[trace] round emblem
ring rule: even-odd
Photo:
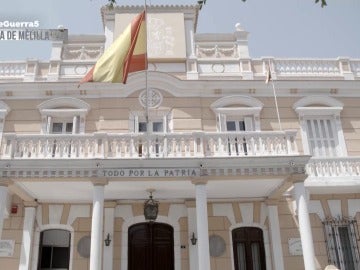
[[[159,106],[162,102],[163,98],[161,94],[158,90],[154,89],[149,89],[141,92],[139,96],[139,101],[142,107],[143,105],[144,109],[146,106],[146,99],[147,101],[148,108],[155,108]]]
[[[209,238],[210,257],[218,257],[222,255],[225,251],[226,249],[226,245],[225,241],[221,236],[217,235],[211,235]]]

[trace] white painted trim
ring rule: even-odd
[[[45,101],[38,105],[38,108],[40,112],[46,109],[53,109],[61,107],[70,107],[79,109],[83,109],[87,111],[91,110],[90,109],[90,105],[87,103],[79,99],[71,97],[58,97]]]
[[[336,148],[337,154],[340,156],[347,156],[347,149],[342,127],[340,119],[340,114],[343,109],[343,103],[333,98],[326,96],[319,96],[315,95],[305,97],[294,103],[293,108],[299,116],[299,120],[301,129],[302,141],[304,151],[305,155],[310,153],[307,134],[306,120],[319,118],[324,117],[330,117],[335,130],[334,131],[336,134],[338,146]],[[324,105],[324,107],[318,106],[319,105]],[[316,106],[310,106],[312,105],[318,105]]]
[[[262,108],[260,107],[227,107],[223,108],[213,108],[213,110],[215,114],[219,113],[224,114],[230,116],[242,116],[255,115],[259,115]]]
[[[37,228],[35,230],[33,243],[32,248],[33,249],[32,264],[31,269],[33,270],[37,270],[38,259],[39,253],[40,239],[40,235],[42,231],[48,230],[52,229],[65,230],[70,232],[70,255],[69,266],[69,270],[72,270],[73,266],[73,262],[74,244],[74,231],[73,227],[69,225],[59,224],[50,224],[42,225],[38,224]]]
[[[85,133],[85,118],[88,113],[90,109],[90,105],[83,101],[79,99],[71,97],[59,97],[55,98],[42,102],[38,107],[38,108],[42,117],[42,133],[49,133],[50,128],[49,126],[53,120],[52,118],[61,118],[59,119],[70,118],[73,122],[73,118],[76,116],[80,117],[78,125],[79,133]],[[74,125],[74,129],[78,128]]]
[[[312,95],[304,97],[293,104],[294,111],[296,108],[309,106],[315,104],[317,105],[320,104],[330,107],[343,107],[343,103],[331,97],[322,95]]]
[[[44,109],[39,112],[44,116],[47,116],[63,118],[77,116],[85,117],[88,112],[88,110],[84,109],[64,109],[58,108],[60,109]]]
[[[31,255],[33,252],[32,248],[32,244],[34,237],[34,228],[36,213],[36,208],[34,207],[25,207],[24,214],[24,218],[22,236],[20,255],[20,257],[19,270],[28,270],[31,266],[31,261],[32,257]]]
[[[106,239],[108,233],[110,235],[110,239],[111,241],[109,246],[106,246],[104,240],[103,243],[103,266],[102,270],[112,270],[113,268],[113,258],[114,236],[114,228],[115,208],[104,208],[104,222],[103,239]]]
[[[173,131],[172,130],[171,122],[172,120],[172,110],[166,109],[150,109],[148,117],[150,119],[148,119],[150,123],[158,121],[163,123],[163,131],[164,133]],[[138,123],[142,121],[143,122],[147,121],[146,120],[146,112],[144,111],[131,111],[129,115],[129,131],[135,133],[139,132],[138,129]]]
[[[255,131],[260,131],[260,113],[264,105],[259,100],[249,96],[237,95],[229,96],[221,98],[211,104],[211,108],[216,115],[218,131],[225,131],[225,129],[227,118],[231,118],[234,119],[234,115],[235,117],[240,118],[247,116],[251,117],[254,123],[253,127]],[[239,105],[235,108],[234,105]]]
[[[348,202],[348,209],[349,217],[354,218],[359,211],[360,213],[360,199],[349,199]]]
[[[91,217],[91,205],[87,204],[77,204],[75,205],[71,205],[70,208],[67,223],[67,225],[71,226],[74,221],[78,218],[80,217],[89,218]]]
[[[343,107],[298,107],[294,109],[298,114],[300,117],[309,116],[313,117],[320,116],[338,116],[343,109]]]
[[[7,104],[0,100],[0,140],[1,142],[3,132],[4,124],[6,115],[9,113],[10,109],[8,105]],[[0,240],[1,238],[1,229],[0,231]]]
[[[196,238],[197,236],[197,229],[196,212],[196,208],[194,207],[189,207],[187,208],[188,218],[188,238],[189,266],[189,270],[198,270],[198,253],[197,246],[192,244],[190,239],[191,239],[193,233],[194,233]]]
[[[333,218],[342,218],[343,216],[341,205],[341,200],[328,200],[328,204],[330,212]]]
[[[308,204],[308,207],[309,213],[313,213],[318,215],[318,216],[321,220],[325,220],[326,217],[325,216],[324,211],[322,207],[321,202],[317,200],[310,200]]]
[[[128,270],[128,231],[129,227],[135,224],[139,223],[146,222],[146,221],[143,215],[141,216],[137,216],[126,219],[124,221],[122,229],[121,258],[121,270]],[[180,230],[180,226],[177,220],[168,217],[162,216],[158,216],[156,221],[162,223],[168,224],[172,226],[174,230],[174,258],[175,270],[181,270],[181,253]]]
[[[279,270],[284,270],[284,263],[282,245],[280,229],[279,221],[278,206],[276,205],[269,205],[268,208],[269,225],[270,229],[273,258],[277,258],[273,260],[273,263],[274,269]]]
[[[10,108],[7,104],[0,100],[0,119],[4,119],[6,115],[10,112],[11,109]]]
[[[245,223],[241,222],[243,223],[238,223],[230,226],[229,231],[230,246],[230,250],[232,270],[235,270],[234,263],[233,245],[232,232],[235,229],[243,227],[254,227],[259,228],[263,230],[264,244],[265,253],[266,267],[267,270],[272,270],[270,241],[268,228],[258,223]]]
[[[223,97],[217,100],[210,105],[211,109],[221,108],[233,105],[238,105],[240,104],[245,105],[249,107],[258,107],[261,109],[263,108],[264,104],[254,97],[242,95],[232,95],[234,96],[229,96]]]
[[[2,238],[3,222],[5,218],[6,209],[8,197],[8,187],[6,186],[0,186],[0,241]]]
[[[49,205],[49,223],[52,224],[60,224],[61,220],[62,212],[63,214],[64,205],[59,205],[53,204],[55,205]]]
[[[212,204],[213,210],[213,215],[216,216],[223,216],[227,217],[231,225],[235,224],[236,222],[235,215],[234,215],[232,203],[214,203]]]
[[[242,216],[243,222],[243,223],[247,223],[250,224],[254,219],[253,220],[254,208],[254,204],[252,203],[239,203],[240,212]]]

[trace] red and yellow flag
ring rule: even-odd
[[[145,14],[145,10],[143,12],[137,15],[124,31],[111,45],[98,60],[95,65],[85,76],[80,83],[89,82],[112,82],[114,83],[119,82],[126,83],[127,77],[129,72],[134,72],[144,70],[147,68],[146,53],[146,35]]]

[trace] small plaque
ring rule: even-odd
[[[12,257],[14,252],[15,240],[0,240],[0,257]]]
[[[301,242],[301,239],[299,238],[289,238],[288,241],[289,249],[289,253],[293,256],[302,256],[303,254]]]

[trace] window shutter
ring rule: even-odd
[[[217,117],[217,130],[220,132],[225,132],[226,130],[226,116],[225,114],[221,114],[219,113]]]
[[[351,270],[360,269],[359,250],[357,241],[358,237],[357,228],[357,224],[356,220],[352,219],[330,219],[323,222],[324,226],[324,230],[327,250],[329,263],[337,266],[338,268],[343,269]]]
[[[247,116],[244,117],[245,127],[245,131],[254,131],[253,121],[253,117]]]
[[[51,133],[52,118],[51,116],[47,116],[46,131],[47,134]]]
[[[131,121],[131,131],[135,133],[138,133],[139,131],[139,119],[138,115],[134,115],[133,121]]]

